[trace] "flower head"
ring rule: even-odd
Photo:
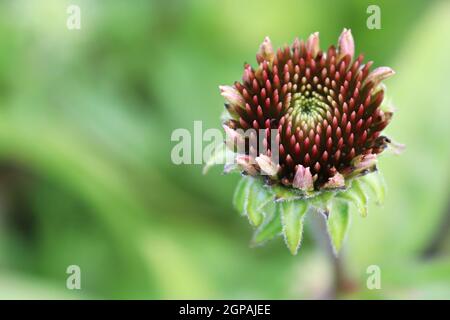
[[[381,203],[385,193],[383,180],[379,174],[372,174],[377,168],[378,156],[390,145],[396,154],[404,147],[394,143],[381,133],[393,117],[393,108],[382,105],[385,91],[382,81],[393,75],[394,71],[388,67],[380,67],[371,71],[372,61],[364,63],[363,55],[355,56],[355,47],[351,30],[344,29],[338,40],[337,48],[331,45],[325,52],[320,49],[318,32],[310,35],[306,42],[296,39],[291,46],[286,45],[275,52],[269,38],[265,38],[256,55],[257,67],[246,64],[241,82],[235,82],[233,86],[220,86],[221,94],[225,98],[228,115],[223,124],[227,136],[226,147],[234,155],[235,167],[245,173],[235,192],[233,202],[238,211],[247,216],[256,229],[253,239],[253,244],[259,244],[283,233],[286,244],[292,253],[296,254],[301,242],[304,216],[310,211],[322,212],[327,219],[328,232],[336,253],[342,245],[349,223],[349,203],[358,210],[363,217],[367,214],[368,194],[373,193]]]
[[[276,181],[288,187],[297,188],[305,188],[305,184],[312,180],[314,189],[341,187],[346,178],[354,176],[355,172],[365,172],[360,166],[365,166],[365,170],[374,170],[376,161],[376,156],[384,150],[390,140],[381,135],[381,131],[388,125],[392,117],[392,112],[382,110],[381,106],[384,96],[384,87],[379,83],[395,73],[390,67],[381,67],[371,71],[372,61],[365,63],[363,54],[354,58],[355,48],[354,41],[350,30],[344,29],[339,38],[337,48],[331,45],[325,52],[319,48],[319,33],[312,34],[306,42],[296,39],[291,46],[285,46],[274,52],[269,37],[265,38],[256,56],[258,64],[256,69],[246,63],[241,83],[236,81],[233,86],[220,86],[230,117],[224,124],[232,130],[240,129],[277,129],[276,144],[279,149],[279,169],[276,173]],[[266,150],[257,150],[256,157],[271,155],[270,145]],[[252,166],[251,173],[261,173],[261,166]],[[305,183],[304,178],[306,170],[313,177]],[[268,130],[266,140],[270,140],[270,131]]]

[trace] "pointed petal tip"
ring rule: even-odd
[[[245,103],[244,99],[237,89],[233,86],[225,85],[220,85],[219,87],[221,94],[225,99],[227,101],[232,105],[235,105],[240,107],[244,107]]]
[[[352,33],[350,28],[346,28],[344,27],[341,33],[340,37],[341,37],[345,34],[350,34],[348,35],[352,36]]]
[[[301,165],[300,164],[297,168],[296,172],[294,177],[292,186],[301,190],[306,191],[312,191],[314,188],[314,181],[309,167],[305,167]]]
[[[261,169],[261,174],[264,174],[269,176],[272,177],[276,176],[278,172],[278,167],[271,159],[271,158],[265,155],[261,155],[255,158],[255,159],[257,163]]]
[[[269,36],[265,36],[264,41],[263,39],[263,44],[266,43],[271,43],[270,37]]]
[[[237,150],[238,151],[242,151],[245,147],[245,141],[241,134],[237,131],[231,128],[228,125],[224,124],[222,126],[225,132],[226,137],[225,138],[225,143],[228,148],[233,151]]]
[[[310,39],[314,39],[319,38],[319,32],[317,31],[312,33],[311,33],[309,37],[307,38]]]
[[[376,85],[377,85],[382,81],[394,75],[395,71],[391,68],[389,67],[383,66],[375,69],[368,75],[365,82],[372,82]]]
[[[270,39],[269,36],[266,36],[261,44],[257,53],[257,60],[260,64],[261,63],[265,60],[271,63],[274,57],[274,52],[272,44]]]
[[[316,56],[320,49],[320,43],[319,32],[313,32],[308,38],[306,44],[306,48],[311,54],[314,58]]]
[[[350,29],[348,29],[344,28],[339,38],[338,43],[338,47],[340,59],[341,58],[345,56],[348,55],[353,59],[355,48],[354,39]]]
[[[328,181],[323,185],[323,188],[328,189],[334,189],[343,188],[345,185],[345,179],[343,175],[338,172],[336,172],[334,176],[330,177]]]
[[[300,50],[300,39],[297,37],[296,37],[293,42],[292,46],[294,50],[296,50],[294,49]]]

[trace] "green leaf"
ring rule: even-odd
[[[327,221],[328,231],[333,248],[336,255],[338,254],[341,248],[343,242],[345,238],[350,223],[349,206],[347,201],[338,200],[334,200],[331,204],[330,215]]]
[[[326,191],[324,192],[323,192],[317,196],[310,199],[310,201],[311,205],[315,207],[319,212],[324,213],[328,211],[328,207],[330,202],[335,196],[335,192],[331,191]]]
[[[267,205],[271,201],[273,201],[274,197],[272,193],[264,185],[262,181],[258,179],[253,179],[253,182],[249,188],[249,192],[246,204],[246,213],[250,222],[254,226],[259,226],[263,222],[264,218],[264,214],[263,207]]]
[[[243,176],[245,177],[242,177],[237,186],[235,190],[232,203],[233,203],[233,205],[236,209],[241,215],[245,215],[246,213],[247,200],[249,195],[250,187],[253,180],[253,178],[247,176]]]
[[[376,172],[365,175],[361,179],[362,183],[369,188],[371,192],[375,195],[377,204],[380,205],[384,204],[385,198],[386,189],[386,185],[382,175],[380,172]]]
[[[281,220],[281,203],[269,202],[264,208],[266,218],[263,224],[255,231],[250,245],[255,246],[260,245],[267,241],[272,239],[277,236],[281,234],[283,230]]]
[[[367,208],[368,199],[366,194],[364,190],[361,185],[361,183],[359,179],[355,179],[352,183],[352,187],[348,190],[341,192],[337,195],[337,197],[348,201],[352,203],[356,206],[362,217],[366,217],[368,209]]]
[[[261,180],[248,176],[246,176],[241,179],[236,188],[233,199],[233,205],[242,215],[246,215],[253,226],[257,227],[264,221],[264,212],[263,207],[267,205],[271,201],[273,201],[274,197],[272,193],[265,186]]]
[[[307,211],[309,206],[307,201],[286,201],[280,203],[281,207],[283,230],[283,232],[286,244],[292,254],[296,255],[299,247],[300,247],[303,229],[303,219]]]
[[[360,205],[358,208],[362,216],[365,217],[367,216],[368,206],[368,198],[366,193],[359,179],[355,179],[357,180],[353,181],[351,190],[360,201]]]

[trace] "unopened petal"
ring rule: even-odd
[[[255,158],[255,159],[261,169],[261,173],[273,177],[274,175],[275,177],[278,172],[278,167],[271,159],[271,158],[265,155],[261,155]]]
[[[378,67],[369,74],[366,79],[366,83],[371,82],[373,82],[375,86],[379,84],[382,81],[394,75],[395,71],[389,67]]]
[[[223,125],[223,126],[226,136],[225,142],[227,146],[230,150],[240,152],[244,150],[245,148],[245,141],[243,136],[238,131],[233,129],[226,125]]]
[[[314,32],[316,33],[311,34],[308,39],[306,43],[306,48],[311,54],[314,59],[318,53],[320,49],[319,42],[319,32]]]
[[[313,182],[313,178],[311,174],[310,169],[309,167],[305,168],[304,166],[300,165],[298,165],[293,181],[293,187],[297,188],[304,191],[310,191],[314,189]]]
[[[236,156],[236,163],[241,167],[244,172],[252,176],[254,176],[258,174],[258,172],[255,167],[254,165],[255,163],[254,159],[247,155]]]
[[[238,106],[242,108],[244,108],[245,104],[245,100],[236,88],[232,86],[222,85],[224,86],[219,86],[219,88],[221,92],[221,94],[226,100],[230,105]]]
[[[257,53],[257,60],[260,64],[261,63],[265,60],[269,62],[270,64],[273,60],[274,56],[274,52],[272,44],[270,38],[266,36],[264,40],[260,46],[259,50]]]
[[[355,49],[354,40],[350,29],[345,29],[345,27],[339,38],[338,43],[339,57],[341,58],[347,55],[349,55],[352,60],[355,52]]]
[[[330,177],[328,181],[324,184],[323,188],[328,189],[332,189],[341,188],[345,186],[345,179],[343,175],[338,172],[336,172],[334,176]]]

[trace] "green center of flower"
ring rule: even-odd
[[[310,128],[315,126],[318,122],[322,121],[325,116],[329,106],[325,101],[324,97],[318,93],[309,91],[308,91],[294,93],[291,102],[291,108],[290,114],[294,123],[303,127],[305,126]]]

